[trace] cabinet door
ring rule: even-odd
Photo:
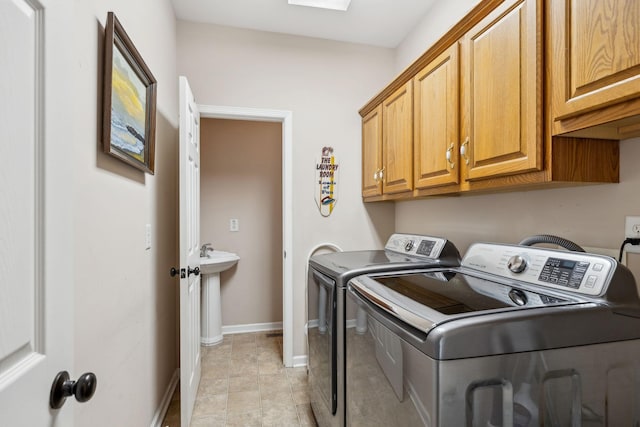
[[[384,100],[382,107],[383,115],[383,193],[388,194],[413,190],[413,132],[412,128],[413,118],[413,110],[412,81],[410,81]]]
[[[640,96],[640,1],[634,0],[550,0],[549,17],[550,40],[551,80],[553,117],[557,120]]]
[[[379,175],[382,168],[382,105],[379,106],[362,119],[362,196],[366,197],[382,195],[382,181]]]
[[[419,189],[450,184],[455,184],[459,182],[458,152],[459,148],[459,81],[458,44],[456,43],[417,74],[413,81],[414,89],[414,188]]]
[[[542,165],[542,129],[541,0],[511,0],[504,3],[473,28],[463,39],[463,89],[464,129],[462,134],[463,142],[461,154],[467,165],[467,180],[472,180],[524,172],[539,169]]]

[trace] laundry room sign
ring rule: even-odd
[[[316,162],[316,184],[315,199],[320,212],[322,216],[327,217],[332,213],[337,202],[337,192],[339,165],[336,161],[333,147],[323,147],[321,159]]]

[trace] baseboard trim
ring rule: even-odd
[[[298,356],[294,356],[293,359],[293,367],[306,367],[308,362],[308,358],[307,355],[302,355]]]
[[[222,335],[228,335],[244,333],[262,332],[265,331],[282,330],[283,326],[283,322],[273,322],[269,323],[262,323],[238,325],[222,326]],[[307,367],[307,355],[294,356],[292,358],[292,365],[286,367]]]
[[[158,408],[155,413],[151,423],[151,427],[162,427],[162,423],[165,417],[172,399],[174,393],[179,381],[180,372],[179,368],[175,370],[173,375],[165,392]]]
[[[215,345],[222,342],[223,341],[223,337],[222,332],[220,335],[210,338],[205,338],[201,337],[201,345],[204,346],[210,346]]]
[[[277,330],[282,330],[283,326],[283,322],[271,322],[269,323],[261,323],[238,325],[234,325],[222,326],[222,334],[224,335],[257,332]]]

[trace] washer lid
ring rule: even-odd
[[[441,324],[462,318],[545,306],[575,304],[580,301],[563,297],[538,293],[466,274],[453,270],[440,270],[377,275],[360,276],[349,281],[352,289],[385,311],[426,334],[432,329]]]
[[[352,278],[363,274],[388,271],[437,267],[459,266],[460,262],[460,256],[458,250],[453,244],[445,239],[437,237],[402,234],[392,234],[384,250],[372,250],[336,252],[312,256],[309,261],[309,265],[336,279],[339,286],[346,286],[346,282]]]
[[[587,297],[568,295],[506,281],[500,282],[461,268],[417,271],[359,276],[349,281],[349,291],[373,309],[367,311],[424,353],[437,360],[445,360],[585,345],[640,338],[640,311],[637,306],[612,306]]]

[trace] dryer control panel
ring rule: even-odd
[[[478,243],[471,246],[461,263],[462,266],[506,278],[513,278],[534,285],[591,296],[601,296],[605,293],[617,264],[613,258],[594,254],[547,249],[524,246],[483,243]]]
[[[396,233],[391,236],[387,242],[384,250],[388,250],[404,254],[430,258],[435,259],[439,258],[447,240],[442,238],[428,236],[414,235]]]

